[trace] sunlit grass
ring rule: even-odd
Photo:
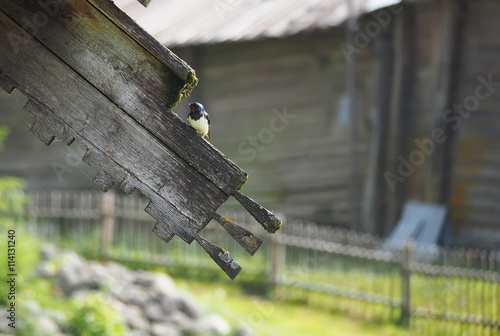
[[[248,326],[252,328],[256,335],[264,336],[285,335],[293,336],[312,335],[390,335],[399,336],[412,335],[407,329],[401,328],[389,323],[380,323],[368,322],[361,319],[352,319],[344,315],[316,307],[297,303],[275,301],[258,296],[246,294],[242,288],[235,285],[216,283],[207,283],[182,279],[175,279],[179,287],[189,291],[210,311],[216,312],[228,320],[233,326],[238,327]]]

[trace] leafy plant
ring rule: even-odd
[[[91,294],[83,302],[75,301],[75,308],[73,317],[69,321],[68,326],[68,330],[72,335],[79,336],[118,336],[125,335],[127,330],[124,320],[121,316],[101,294]]]

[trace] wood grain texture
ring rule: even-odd
[[[122,29],[131,37],[176,73],[183,80],[191,85],[195,85],[197,80],[193,73],[193,69],[184,61],[168,49],[166,48],[134,22],[129,16],[122,11],[110,1],[106,0],[86,0],[92,4],[118,26]]]
[[[274,214],[258,204],[255,201],[236,190],[233,195],[244,208],[261,224],[264,229],[270,233],[274,233],[281,228],[282,221]]]
[[[133,39],[127,35],[94,7],[84,0],[76,0],[61,6],[59,15],[50,18],[47,25],[33,32],[35,37],[46,47],[92,84],[108,98],[173,151],[228,194],[233,190],[241,187],[247,178],[247,174],[213,146],[199,137],[194,130],[169,109],[167,99],[171,92],[184,82],[180,79],[162,63]],[[29,4],[20,0],[15,0],[8,4],[0,3],[0,8],[22,27],[24,18],[33,16],[39,9],[36,4]]]
[[[225,217],[215,213],[213,218],[238,242],[250,255],[254,255],[257,250],[259,249],[263,242],[261,239],[249,231],[238,225],[231,220]]]

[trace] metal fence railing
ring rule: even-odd
[[[227,211],[224,215],[261,236],[265,240],[260,250],[246,262],[242,273],[266,275],[269,283],[275,285],[278,298],[298,299],[374,319],[392,319],[409,323],[424,335],[500,335],[500,252],[459,248],[447,248],[436,246],[416,246],[410,241],[401,249],[383,248],[382,240],[377,236],[285,218],[282,230],[270,237],[247,213]],[[194,268],[217,267],[197,245],[189,245],[177,238],[166,244],[151,233],[156,221],[143,211],[148,201],[140,197],[115,194],[111,191],[107,193],[52,190],[29,192],[30,203],[27,207],[26,230],[34,233],[43,240],[81,252],[118,260],[137,260],[166,265],[183,265]],[[203,236],[230,251],[235,261],[251,257],[217,224],[211,223],[202,232]]]

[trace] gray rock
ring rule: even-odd
[[[125,308],[122,313],[128,326],[132,329],[140,330],[149,333],[150,329],[150,324],[142,310],[136,306],[124,306]]]
[[[143,330],[132,330],[127,333],[127,336],[148,336],[152,335],[150,333]]]
[[[7,307],[3,306],[0,306],[0,321],[2,321],[0,324],[0,333],[10,331],[11,328],[6,325],[11,321],[6,320],[7,316],[8,318]]]
[[[135,305],[141,308],[141,309],[145,309],[145,308],[152,300],[147,291],[140,287],[136,286],[128,289],[128,291],[124,292],[125,299],[124,302],[128,304]]]
[[[198,303],[192,295],[186,292],[179,292],[175,300],[176,306],[178,310],[184,313],[189,317],[193,319],[199,318],[202,314],[202,310]]]
[[[165,315],[161,306],[161,305],[153,301],[148,304],[146,304],[144,311],[147,318],[151,321],[164,321],[165,319]]]
[[[155,280],[155,274],[152,272],[147,272],[142,270],[138,270],[135,274],[133,282],[134,284],[145,287],[150,287],[153,283]]]
[[[113,280],[109,270],[98,262],[94,261],[88,262],[87,273],[84,278],[84,282],[87,287],[91,289],[99,289],[110,284]]]
[[[51,261],[44,260],[39,263],[34,271],[34,276],[38,276],[42,277],[49,278],[55,277],[57,272],[54,263]]]
[[[160,298],[160,302],[159,303],[165,315],[170,315],[177,307],[175,300],[176,299],[174,299],[170,297],[164,296]]]
[[[60,286],[66,295],[69,295],[80,288],[82,283],[81,273],[72,267],[67,267],[65,266],[61,268],[58,277]]]
[[[69,267],[76,269],[82,269],[86,266],[87,262],[85,259],[77,255],[76,252],[72,251],[66,251],[61,257],[61,264],[64,268],[64,266]]]
[[[59,331],[58,325],[51,318],[47,316],[39,316],[36,323],[37,327],[37,331],[38,335],[48,335],[46,336],[56,335]]]
[[[125,283],[132,283],[135,278],[133,271],[120,264],[111,261],[111,262],[106,263],[106,267],[109,271],[111,276],[116,280],[120,280]]]
[[[54,259],[58,254],[59,252],[57,248],[54,245],[50,244],[46,244],[41,247],[40,254],[42,260],[46,261]]]
[[[237,328],[236,328],[235,332],[235,336],[253,336],[254,334],[253,330],[248,326],[241,326]]]
[[[33,300],[28,300],[23,303],[24,308],[28,310],[30,316],[31,315],[40,315],[42,311],[40,304],[37,301]]]
[[[228,335],[231,331],[231,327],[227,321],[223,319],[220,315],[216,314],[210,314],[198,319],[192,326],[194,327],[190,331],[195,334],[200,334],[221,335]]]
[[[151,331],[151,335],[154,336],[180,336],[182,335],[180,331],[174,326],[168,323],[156,323],[152,325]]]
[[[61,326],[66,325],[67,321],[66,315],[61,311],[55,310],[48,308],[44,308],[43,313],[54,321],[57,325]]]
[[[193,325],[193,322],[188,316],[183,313],[179,311],[174,311],[169,315],[165,316],[165,322],[167,322],[176,326],[181,330],[184,331],[190,331]]]
[[[175,297],[177,290],[176,286],[172,278],[165,274],[156,273],[153,281],[150,285],[151,296],[163,299],[164,297],[168,297],[172,298]]]

